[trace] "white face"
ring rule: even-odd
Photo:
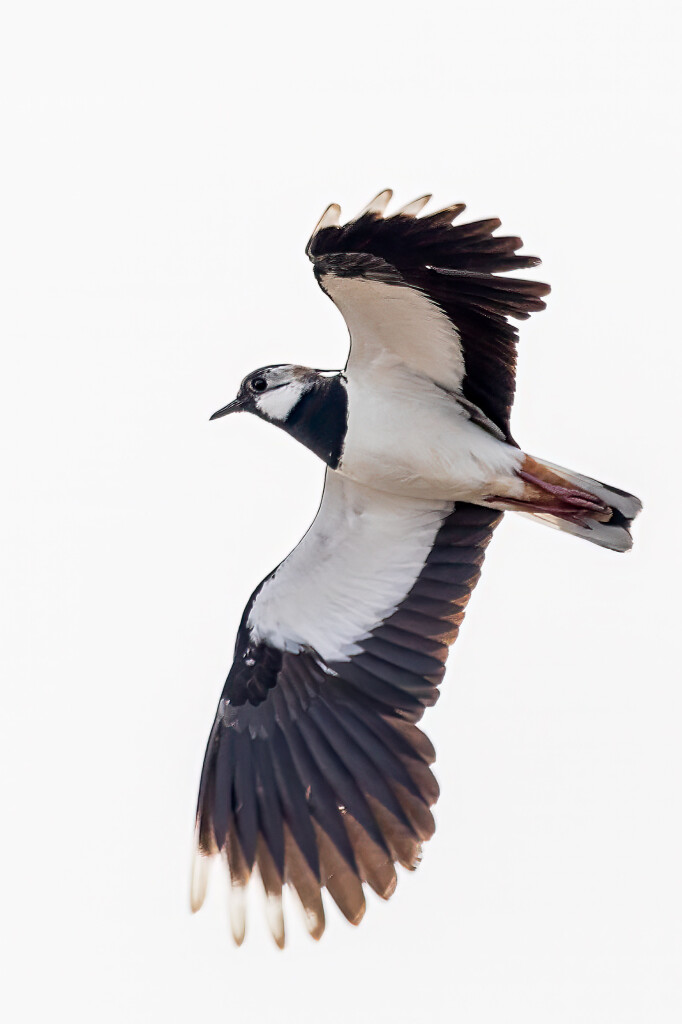
[[[306,386],[300,381],[292,381],[286,384],[279,385],[258,395],[254,401],[260,413],[272,420],[281,422],[286,420],[303,393]]]
[[[284,422],[308,387],[302,368],[289,365],[266,368],[250,380],[264,380],[267,386],[263,391],[259,390],[254,394],[252,387],[253,402],[260,414],[275,422]]]

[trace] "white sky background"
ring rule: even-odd
[[[678,1022],[682,1013],[679,620],[680,526],[679,446],[680,314],[679,16],[673,3],[255,4],[139,3],[13,4],[0,27],[0,287],[2,487],[1,614],[2,959],[4,1019],[13,1021],[182,1022],[193,1020],[336,1022]],[[346,361],[346,327],[314,282],[303,247],[325,204],[338,200],[349,217],[388,185],[401,203],[432,190],[439,205],[466,200],[471,218],[495,215],[545,261],[536,276],[553,284],[548,310],[522,326],[515,434],[527,450],[636,492],[646,501],[632,555],[622,557],[509,516],[498,532],[435,708],[424,723],[438,750],[438,830],[414,876],[403,873],[390,903],[371,898],[363,924],[353,930],[330,905],[327,932],[318,946],[309,939],[291,901],[286,952],[274,948],[254,890],[246,944],[236,951],[229,940],[223,880],[215,873],[204,910],[192,919],[187,894],[194,805],[203,751],[244,603],[254,586],[298,540],[317,509],[323,466],[283,434],[247,415],[209,424],[208,415],[234,396],[242,375],[263,363],[292,361],[328,369]]]

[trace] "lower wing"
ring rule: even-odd
[[[284,945],[282,887],[285,882],[299,895],[310,934],[319,939],[326,927],[321,892],[325,887],[348,920],[357,925],[365,912],[364,882],[385,899],[394,893],[397,863],[412,870],[420,859],[421,843],[434,833],[431,810],[439,789],[430,767],[435,757],[432,745],[415,723],[437,698],[449,646],[455,639],[493,531],[502,513],[466,504],[439,504],[387,495],[350,482],[328,470],[322,504],[313,525],[297,548],[257,590],[247,607],[238,636],[234,663],[227,679],[205,755],[197,811],[197,849],[192,890],[193,910],[204,901],[208,860],[220,853],[226,857],[231,879],[231,923],[235,940],[241,943],[245,931],[244,890],[256,866],[267,894],[268,921],[277,944]]]

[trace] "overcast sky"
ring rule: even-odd
[[[677,1023],[681,1015],[680,640],[680,311],[679,15],[669,3],[272,4],[137,3],[13,4],[0,25],[0,290],[2,483],[0,780],[2,807],[4,1018],[11,1021],[130,1022],[236,1021],[508,1024]],[[509,515],[498,530],[442,687],[442,699],[423,722],[438,752],[437,830],[415,875],[403,874],[389,904],[370,897],[365,921],[355,930],[330,905],[326,933],[318,946],[308,938],[292,899],[287,906],[288,948],[281,954],[270,940],[255,886],[244,947],[231,946],[221,872],[214,872],[205,909],[190,917],[188,884],[195,797],[204,748],[244,604],[253,587],[296,543],[317,510],[324,467],[286,435],[247,415],[208,423],[250,369],[274,361],[338,368],[346,359],[346,326],[315,284],[303,247],[324,206],[337,200],[349,217],[386,186],[401,204],[429,190],[439,205],[465,200],[471,217],[498,216],[544,263],[533,275],[552,284],[547,310],[522,326],[514,434],[526,450],[637,493],[646,502],[631,555],[616,555]]]

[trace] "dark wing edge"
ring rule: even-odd
[[[502,222],[496,218],[454,225],[453,221],[466,209],[465,204],[455,204],[432,214],[415,217],[427,196],[386,218],[383,214],[392,193],[386,189],[357,218],[343,225],[336,223],[340,210],[335,204],[324,213],[305,249],[317,272],[329,267],[328,257],[362,253],[383,260],[396,269],[407,284],[422,291],[445,312],[459,332],[465,361],[465,376],[462,387],[464,397],[475,405],[512,440],[509,423],[515,388],[516,351],[518,331],[506,318],[524,320],[547,306],[543,299],[551,290],[547,284],[526,279],[498,276],[502,272],[532,268],[540,264],[540,258],[517,254],[523,244],[520,237],[494,235]]]
[[[412,870],[420,860],[422,843],[433,835],[435,825],[430,809],[438,797],[438,785],[430,767],[436,757],[431,743],[415,723],[436,700],[448,650],[456,636],[494,528],[503,514],[462,503],[443,521],[422,571],[404,600],[368,637],[358,642],[359,651],[347,661],[324,664],[312,653],[284,653],[277,660],[276,681],[253,704],[242,695],[235,705],[226,683],[205,755],[196,814],[197,855],[192,890],[193,909],[198,909],[205,895],[207,858],[220,853],[226,858],[231,881],[230,923],[238,945],[245,934],[244,890],[256,866],[265,889],[268,924],[280,948],[285,940],[281,899],[283,884],[287,882],[301,900],[309,933],[318,940],[326,927],[321,890],[325,888],[350,923],[358,924],[365,912],[364,882],[386,900],[396,887],[396,864]]]

